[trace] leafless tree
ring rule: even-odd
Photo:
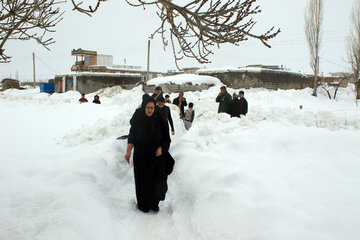
[[[161,35],[162,40],[165,47],[171,44],[176,63],[184,57],[188,57],[196,59],[200,63],[209,63],[209,55],[213,53],[212,47],[226,43],[230,43],[236,45],[251,38],[260,40],[266,47],[270,47],[268,41],[276,36],[280,31],[280,29],[276,30],[272,27],[264,33],[256,34],[253,31],[256,21],[251,17],[261,12],[258,6],[254,6],[257,0],[228,0],[224,1],[216,0],[194,0],[181,4],[177,4],[172,0],[125,0],[130,6],[137,7],[141,7],[156,6],[158,10],[157,15],[161,21],[160,26],[154,30],[151,36],[157,33]],[[7,62],[11,58],[5,55],[3,47],[7,40],[12,39],[18,39],[25,40],[34,39],[45,47],[54,42],[52,38],[48,39],[44,39],[45,33],[54,31],[54,27],[62,18],[62,13],[58,8],[54,8],[56,4],[61,3],[56,0],[45,1],[47,0],[6,0],[1,1],[2,7],[0,14],[0,60]],[[99,0],[87,1],[95,4],[91,6],[83,7],[85,3],[80,0],[71,0],[75,10],[90,15],[98,10],[101,4],[104,0]],[[43,33],[38,35],[39,29]]]
[[[360,65],[360,0],[355,0],[353,6],[350,18],[351,25],[350,34],[348,38],[348,46],[347,44],[348,52],[348,60],[351,66],[352,74],[355,82],[356,90],[356,99],[360,99],[359,85]]]
[[[313,71],[314,75],[314,79],[313,96],[317,96],[317,88],[319,84],[318,78],[319,70],[319,54],[321,42],[321,27],[323,19],[323,0],[309,0],[308,4],[305,11],[305,33],[308,46],[310,54],[310,65]]]
[[[229,43],[236,45],[251,38],[258,39],[261,43],[270,48],[268,41],[276,36],[280,31],[280,29],[276,30],[272,27],[264,33],[258,34],[253,33],[253,28],[257,22],[251,17],[261,12],[258,6],[254,6],[257,0],[228,0],[224,1],[216,0],[203,0],[181,1],[186,3],[178,4],[171,0],[124,0],[130,5],[134,7],[139,7],[156,6],[158,10],[157,14],[161,21],[159,28],[155,30],[151,36],[159,32],[165,48],[170,42],[177,67],[177,62],[185,57],[196,59],[200,63],[210,63],[209,55],[213,54],[212,46],[220,47],[220,44]],[[94,6],[82,7],[82,3],[76,0],[72,0],[75,9],[86,14],[90,15],[99,9],[100,5],[103,0],[98,0]]]
[[[319,83],[323,89],[327,92],[329,99],[336,99],[336,98],[338,91],[339,88],[343,81],[348,80],[345,78],[340,78],[342,79],[338,82],[319,82]]]
[[[57,7],[58,2],[54,0],[1,0],[0,23],[0,62],[9,62],[11,58],[5,54],[4,46],[7,41],[11,39],[26,40],[33,39],[48,49],[48,45],[54,43],[53,38],[45,38],[46,33],[55,31],[54,28],[57,23],[61,21],[63,12]]]

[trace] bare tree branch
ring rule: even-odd
[[[157,15],[161,21],[160,26],[155,30],[151,36],[155,34],[160,34],[165,49],[170,43],[172,49],[176,65],[178,66],[178,62],[185,57],[196,59],[200,63],[210,63],[209,55],[213,54],[213,47],[226,43],[230,43],[236,45],[251,38],[257,39],[267,47],[271,47],[268,41],[276,36],[280,33],[280,29],[276,30],[272,27],[263,34],[256,34],[252,31],[257,22],[251,17],[261,12],[258,6],[254,6],[257,0],[197,0],[187,1],[182,5],[177,4],[172,0],[125,0],[130,6],[137,7],[156,6],[158,10]],[[62,0],[1,0],[2,9],[0,12],[0,62],[6,62],[10,61],[10,57],[5,54],[4,46],[7,40],[11,39],[26,40],[34,39],[46,48],[55,41],[51,38],[46,39],[45,35],[50,32],[55,32],[54,28],[58,22],[62,20],[63,13],[60,9],[55,7]],[[90,6],[81,0],[71,0],[74,10],[84,13],[90,16],[100,8],[102,2],[107,0],[92,0]]]
[[[305,33],[308,46],[310,54],[310,65],[313,71],[314,75],[314,79],[313,96],[317,96],[317,88],[319,84],[318,78],[319,70],[319,54],[321,43],[321,27],[323,20],[323,0],[309,0],[307,7],[305,11]]]
[[[47,0],[22,0],[24,1],[16,0],[2,0],[1,3],[2,10],[0,12],[0,62],[10,62],[11,57],[6,55],[4,48],[6,42],[11,39],[24,40],[28,40],[33,39],[49,50],[48,46],[56,41],[51,38],[46,39],[45,36],[48,32],[54,32],[54,28],[58,22],[62,20],[63,11],[61,13],[59,8],[55,8],[59,2],[55,0],[45,1]]]
[[[329,99],[334,99],[335,101],[337,94],[338,90],[341,85],[343,81],[347,80],[347,78],[345,76],[341,78],[340,82],[324,82],[320,81],[319,85],[327,92]],[[333,92],[333,94],[330,93]]]
[[[348,38],[347,50],[348,56],[348,61],[350,64],[356,87],[356,99],[360,99],[359,83],[360,67],[360,0],[355,0],[353,6],[352,11],[350,17],[351,27],[350,34]]]
[[[170,42],[176,65],[178,66],[178,61],[186,57],[195,59],[200,63],[210,63],[209,55],[213,54],[212,47],[227,43],[238,45],[241,41],[246,41],[250,38],[257,39],[267,47],[271,47],[268,41],[276,36],[280,33],[280,29],[276,30],[272,27],[266,32],[262,34],[255,34],[252,30],[256,23],[251,17],[261,12],[258,6],[254,6],[257,0],[228,0],[224,1],[216,0],[193,0],[188,2],[182,6],[175,3],[171,0],[125,0],[131,7],[144,7],[152,5],[156,5],[158,9],[157,14],[161,21],[161,25],[154,33],[160,33],[165,48]],[[72,0],[75,9],[86,14],[91,14],[97,10],[102,0],[98,0],[95,7],[81,8],[82,1],[78,3],[74,0]]]

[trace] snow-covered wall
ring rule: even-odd
[[[301,74],[286,71],[272,70],[256,68],[223,68],[221,69],[206,69],[198,70],[197,73],[201,75],[209,75],[215,77],[219,79],[225,84],[229,87],[236,88],[255,88],[260,87],[270,89],[303,89],[308,87],[313,88],[313,80],[311,77]]]
[[[131,89],[137,85],[141,81],[142,77],[141,74],[122,74],[100,73],[76,73],[78,74],[60,75],[56,75],[55,80],[55,92],[65,92],[71,90],[76,90],[85,94],[97,91],[103,88],[116,86],[120,86],[125,89]],[[65,85],[64,82],[63,77],[65,77]],[[74,80],[74,76],[76,76],[76,80]],[[74,84],[76,85],[74,88]]]

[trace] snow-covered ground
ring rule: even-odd
[[[311,89],[279,91],[260,89],[245,90],[245,96],[249,103],[249,114],[240,119],[217,113],[215,98],[219,91],[219,85],[203,92],[185,93],[188,102],[193,102],[196,113],[194,123],[190,131],[186,132],[177,116],[177,106],[171,106],[176,131],[170,150],[176,161],[174,172],[169,178],[169,189],[166,201],[160,203],[160,212],[144,214],[136,210],[133,172],[123,158],[127,142],[115,138],[128,133],[129,120],[135,108],[140,104],[142,92],[140,87],[130,90],[112,88],[87,95],[89,101],[96,94],[100,95],[101,105],[89,103],[79,104],[80,95],[76,92],[50,95],[39,93],[39,89],[9,90],[0,93],[0,147],[0,240],[52,239],[69,240],[169,239],[196,240],[226,239],[243,240],[358,240],[360,236],[360,147],[360,108],[355,105],[352,87],[339,90],[337,101],[329,100],[323,91],[318,98],[311,97]],[[172,100],[177,94],[170,94]]]

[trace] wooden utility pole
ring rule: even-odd
[[[146,78],[146,82],[149,81],[149,73],[150,57],[150,37],[149,37],[148,41],[148,45],[147,60],[147,69]]]
[[[33,73],[34,85],[33,85],[35,89],[36,85],[36,80],[35,65],[35,54],[33,51]]]

